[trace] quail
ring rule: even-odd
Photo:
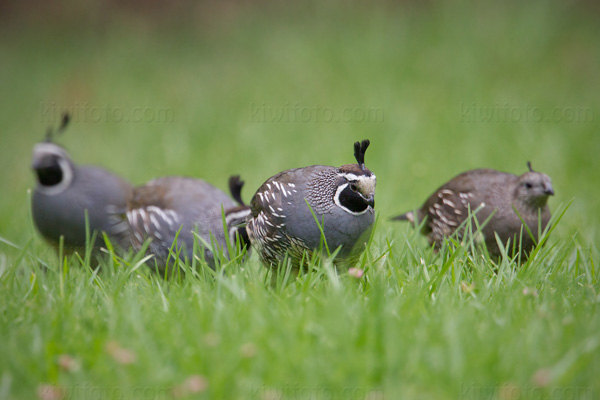
[[[505,247],[509,241],[515,246],[521,243],[524,256],[536,243],[522,225],[521,217],[531,232],[534,238],[538,239],[538,221],[543,232],[551,217],[547,203],[549,196],[554,195],[554,190],[550,178],[545,174],[533,171],[529,162],[529,171],[519,176],[490,169],[477,169],[465,172],[455,177],[436,190],[416,213],[411,211],[393,218],[395,220],[406,220],[414,224],[423,223],[422,232],[436,248],[440,248],[445,238],[456,233],[458,239],[462,239],[467,224],[462,224],[469,216],[475,214],[484,241],[490,255],[496,257],[502,255],[495,236],[497,234]],[[476,233],[477,226],[473,221],[469,229]]]
[[[135,188],[129,202],[126,215],[131,228],[131,242],[134,249],[138,252],[146,240],[150,239],[148,252],[153,255],[159,269],[164,271],[165,267],[174,261],[177,253],[182,261],[187,259],[190,263],[194,255],[194,242],[198,243],[204,252],[204,258],[208,265],[215,268],[214,254],[210,247],[216,246],[228,256],[225,234],[223,227],[222,210],[224,211],[231,242],[235,246],[237,236],[242,244],[247,243],[247,235],[238,226],[244,222],[249,210],[248,206],[238,205],[221,190],[200,179],[186,177],[170,176],[153,180],[142,186]],[[243,183],[238,180],[231,185],[232,193],[240,190]],[[195,234],[206,242],[196,239]]]
[[[246,221],[247,217],[250,213],[250,208],[242,199],[241,193],[244,183],[238,174],[230,177],[229,182],[230,196],[238,203],[238,207],[229,208],[226,212],[226,219],[229,232],[231,238],[235,238],[238,234],[241,245],[246,247],[249,251],[251,247],[246,228]]]
[[[34,224],[45,239],[57,246],[62,235],[65,250],[72,251],[82,250],[86,244],[86,230],[91,236],[96,233],[95,242],[91,244],[96,248],[105,244],[102,233],[106,233],[112,244],[121,247],[128,246],[128,224],[124,222],[120,216],[125,210],[132,188],[128,182],[100,167],[75,164],[65,149],[53,142],[53,134],[50,129],[44,141],[34,145],[32,166],[38,182],[33,192],[31,205]],[[71,117],[65,114],[59,129],[55,134],[63,132]]]
[[[309,255],[320,246],[321,238],[320,223],[323,230],[327,246],[332,251],[341,247],[338,255],[338,261],[350,261],[363,246],[374,222],[374,201],[376,177],[365,165],[364,158],[366,150],[370,144],[369,140],[354,143],[354,153],[357,163],[338,167],[317,165],[286,170],[270,178],[257,190],[250,203],[251,214],[248,216],[246,230],[250,241],[264,263],[269,266],[276,266],[287,256],[295,270],[300,267],[306,250]]]

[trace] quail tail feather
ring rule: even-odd
[[[412,211],[410,211],[403,214],[393,217],[390,218],[390,220],[395,221],[409,221],[409,222],[414,224],[414,212]]]

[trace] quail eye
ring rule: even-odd
[[[531,183],[527,182],[526,184],[525,182],[525,186],[527,189],[531,189],[533,186]]]
[[[350,183],[350,185],[349,185],[351,190],[355,192],[358,190],[358,186],[354,183]]]

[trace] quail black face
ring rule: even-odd
[[[65,190],[69,185],[73,178],[73,167],[68,155],[61,147],[53,143],[44,142],[38,144],[34,147],[32,167],[36,173],[38,182],[38,190],[43,193],[50,195],[59,193]]]
[[[38,180],[41,185],[46,186],[53,186],[58,184],[62,181],[63,175],[62,169],[59,164],[59,158],[54,155],[48,155],[41,158],[33,167],[37,174]]]
[[[547,200],[550,195],[554,195],[554,190],[550,178],[545,174],[537,172],[527,172],[519,177],[518,184],[516,188],[515,197],[524,203],[536,207],[540,207],[546,204]]]
[[[376,183],[376,177],[369,169],[361,169],[355,164],[342,166],[339,170],[337,184],[337,189],[334,196],[334,204],[350,214],[357,215],[365,213],[370,207],[374,208],[374,199]]]

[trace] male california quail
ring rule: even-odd
[[[496,257],[501,254],[495,237],[496,233],[505,246],[510,238],[511,245],[518,245],[521,239],[522,249],[526,252],[534,246],[534,241],[527,232],[515,210],[525,222],[536,240],[538,236],[538,215],[541,215],[541,229],[544,230],[550,219],[550,212],[547,205],[548,196],[555,194],[550,179],[547,175],[532,170],[530,163],[528,163],[529,171],[519,176],[490,169],[478,169],[465,172],[455,177],[435,191],[415,214],[411,211],[393,218],[395,220],[406,220],[416,225],[425,219],[422,232],[436,248],[441,247],[444,238],[456,233],[459,240],[464,234],[465,227],[456,231],[468,217],[469,213],[476,214],[477,222],[482,225],[487,221],[481,230],[489,254]],[[472,232],[476,232],[476,224],[471,224]]]
[[[338,257],[343,260],[356,253],[352,250],[362,247],[374,221],[374,200],[376,177],[364,164],[365,152],[370,143],[368,139],[354,144],[354,153],[357,163],[337,167],[317,165],[283,171],[267,180],[257,191],[251,201],[251,215],[248,216],[246,229],[251,242],[265,264],[274,266],[284,259],[286,252],[295,269],[299,267],[305,251],[311,252],[320,246],[321,232],[312,214],[311,208],[322,227],[328,248],[332,251],[341,246]]]
[[[160,270],[164,269],[168,262],[173,262],[174,258],[169,259],[169,254],[172,248],[175,255],[180,250],[180,259],[191,262],[195,243],[204,249],[204,257],[209,266],[214,267],[214,252],[195,237],[194,232],[211,247],[216,246],[228,256],[228,252],[222,220],[222,207],[225,212],[225,217],[232,246],[236,246],[236,239],[239,235],[242,246],[248,241],[245,232],[238,232],[240,223],[244,222],[250,208],[243,205],[238,206],[223,192],[205,181],[193,178],[172,176],[159,178],[135,189],[128,205],[127,218],[132,229],[131,241],[134,249],[139,250],[147,239],[151,239],[148,251],[155,256],[155,260]],[[238,183],[239,188],[234,190],[240,190],[244,182]],[[176,246],[172,245],[177,240]]]
[[[132,190],[130,184],[123,179],[99,167],[76,165],[64,148],[52,142],[53,133],[49,130],[45,141],[34,145],[32,166],[38,181],[32,196],[32,214],[35,225],[44,238],[56,246],[62,236],[65,249],[72,251],[81,250],[86,244],[86,212],[90,237],[96,231],[95,248],[104,244],[102,232],[106,233],[113,244],[119,247],[128,246],[128,225],[120,216],[126,209],[127,200]],[[65,114],[57,134],[62,132],[68,124],[70,116]]]
[[[229,182],[230,196],[238,203],[237,207],[230,208],[226,210],[226,219],[230,237],[234,239],[237,234],[239,237],[240,243],[245,246],[250,250],[250,242],[246,228],[246,220],[250,212],[250,207],[242,200],[241,191],[245,182],[241,180],[239,175],[230,176]]]

